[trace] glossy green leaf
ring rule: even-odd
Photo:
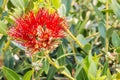
[[[8,80],[21,80],[20,76],[15,72],[12,70],[6,67],[3,67],[2,69],[3,73],[7,79]]]
[[[90,74],[95,77],[96,76],[97,68],[97,67],[94,61],[92,61],[89,68],[88,73],[89,74]]]
[[[7,38],[7,36],[2,36],[0,40],[0,54],[4,53],[3,52],[3,50],[2,50],[4,46],[5,42],[5,41]]]
[[[25,9],[24,8],[25,5],[24,0],[10,0],[13,5],[17,8]]]
[[[101,20],[105,21],[105,18],[102,12],[100,10],[99,11],[97,7],[93,5],[94,11],[95,11],[97,16],[100,17]]]
[[[98,0],[101,1],[99,2],[106,3],[107,0]]]
[[[91,38],[84,38],[84,36],[80,34],[78,36],[77,34],[77,39],[84,45],[89,44],[87,43],[93,39]]]
[[[24,46],[21,45],[13,41],[10,42],[17,47],[22,50],[25,50]]]
[[[52,4],[56,9],[60,7],[61,3],[61,0],[51,0],[52,2]]]
[[[29,71],[23,76],[23,80],[30,80],[32,75],[34,71],[35,70],[31,70]]]
[[[110,80],[112,79],[112,75],[110,69],[108,67],[107,72],[107,79]]]
[[[85,65],[91,66],[90,65],[93,61],[93,57],[91,53],[88,54],[88,62],[86,63],[90,63]],[[85,60],[86,62],[87,60],[87,59]]]
[[[67,67],[64,67],[64,70],[67,74],[71,76],[71,74]]]
[[[50,65],[48,61],[45,59],[43,63],[43,68],[46,74],[48,73]]]
[[[103,22],[100,22],[98,28],[99,32],[101,36],[101,37],[105,39],[106,37],[106,30],[105,26]]]
[[[52,80],[54,76],[57,71],[57,69],[55,67],[51,66],[50,68],[47,76],[47,80]]]
[[[19,18],[22,14],[23,13],[22,9],[18,7],[19,8],[14,8],[13,11],[14,9],[14,13],[10,13],[12,14],[17,18]]]
[[[120,53],[120,47],[117,47],[115,51],[118,53]]]
[[[61,16],[65,16],[66,14],[66,9],[64,4],[62,4],[58,11],[60,15]]]
[[[6,19],[9,23],[14,24],[14,20],[7,16],[3,17],[5,18],[5,21]]]
[[[57,53],[57,57],[59,57],[65,54],[63,48],[61,44],[58,48]],[[61,66],[65,64],[65,59],[67,58],[64,57],[58,60],[59,64],[60,66],[61,64]]]
[[[89,17],[86,17],[84,21],[83,21],[79,27],[78,31],[79,33],[83,33],[85,28],[85,26],[87,23],[89,19]]]
[[[91,45],[90,44],[86,44],[83,49],[85,52],[89,54],[91,51]]]
[[[116,53],[117,51],[117,56],[118,60],[117,58],[118,62],[120,62],[120,47],[117,47],[115,50]]]
[[[108,62],[107,60],[104,64],[104,65],[101,75],[106,75],[107,74],[107,70],[109,66],[108,67]]]
[[[115,0],[111,0],[112,2],[111,7],[113,10],[113,11],[119,20],[120,18],[120,7],[119,3]]]
[[[25,0],[25,12],[27,12],[31,10],[31,9],[35,10],[32,8],[36,8],[37,7],[38,9],[38,5],[35,4],[37,3],[41,3],[39,2],[33,2],[33,0]],[[37,6],[34,6],[35,5]]]
[[[89,80],[86,72],[85,72],[84,68],[82,68],[79,73],[79,75],[75,78],[78,80]]]
[[[114,47],[119,47],[120,45],[120,38],[118,34],[116,34],[118,33],[114,31],[112,35],[112,43]]]
[[[0,13],[1,15],[3,11],[1,7],[0,8]]]
[[[107,31],[106,35],[109,39],[110,38],[114,30],[113,26],[111,29],[110,27]]]
[[[2,21],[0,21],[0,33],[6,35],[7,35],[7,27],[6,23],[5,23]]]
[[[71,6],[72,0],[62,0],[62,3],[65,4],[66,8],[66,14],[68,14],[70,10]]]
[[[0,72],[0,80],[2,80],[3,76],[3,74],[4,73]]]
[[[80,75],[79,74],[83,67],[83,65],[78,64],[76,68],[76,72],[74,77],[76,78]]]
[[[5,47],[3,48],[4,58],[4,66],[8,67],[12,69],[13,69],[14,63],[14,57],[12,56],[12,52],[11,51],[9,42],[7,43],[5,43]]]
[[[3,1],[5,0],[0,0],[0,7],[2,7]]]

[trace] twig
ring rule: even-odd
[[[107,11],[106,13],[106,30],[108,30],[109,22],[108,24],[108,19],[109,15]],[[109,40],[106,35],[106,45],[105,50],[106,48],[106,54],[108,51]],[[109,7],[108,0],[106,2],[106,10],[108,10],[108,5]]]
[[[46,50],[45,55],[50,64],[54,66],[56,69],[60,69],[60,66],[56,64],[56,63],[52,61],[48,53],[50,52],[48,50],[47,52]],[[64,75],[70,79],[71,80],[77,80],[72,77],[73,76],[68,75],[65,71],[60,71],[60,73]]]
[[[63,27],[65,30],[71,37],[81,48],[85,47],[81,44],[83,43],[79,43],[81,42],[71,33],[67,27],[63,25]]]

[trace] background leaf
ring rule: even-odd
[[[61,3],[61,0],[52,0],[52,4],[56,9],[60,7]]]
[[[25,4],[23,0],[10,0],[13,5],[17,8],[25,9],[24,8]]]
[[[104,64],[103,71],[102,69],[102,74],[100,75],[106,75],[107,73],[108,66],[108,62],[107,60]]]
[[[119,47],[120,45],[120,39],[118,34],[114,31],[112,35],[112,43],[114,47]]]
[[[113,10],[113,11],[117,17],[119,20],[120,18],[120,12],[119,14],[120,10],[120,6],[116,0],[111,0],[112,2],[111,6]]]
[[[57,71],[57,69],[55,67],[51,66],[48,73],[47,80],[52,80],[54,76]]]
[[[6,35],[7,35],[7,25],[2,21],[0,21],[0,33]]]
[[[3,70],[3,73],[7,79],[8,80],[21,80],[20,76],[15,72],[12,70],[6,67],[3,67],[2,72]]]
[[[65,54],[63,48],[61,44],[58,48],[57,53],[57,57],[59,57]],[[64,57],[58,60],[60,66],[65,65],[66,61],[65,62],[66,58]]]
[[[30,80],[32,75],[34,71],[32,70],[28,71],[23,77],[23,80]]]
[[[62,2],[66,7],[66,13],[67,15],[70,10],[72,1],[73,0],[62,0]]]
[[[98,29],[101,36],[101,37],[105,39],[106,37],[106,30],[105,26],[103,22],[100,22],[99,25]]]
[[[48,74],[48,73],[50,66],[49,62],[45,59],[43,63],[43,68],[46,74]]]

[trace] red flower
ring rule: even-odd
[[[48,9],[42,9],[44,8],[40,9],[37,13],[36,15],[33,11],[32,13],[32,11],[27,14],[21,18],[17,19],[16,19],[15,23],[17,24],[9,30],[9,35],[15,39],[15,40],[21,44],[26,47],[33,52],[43,49],[48,50],[52,50],[57,47],[60,42],[60,39],[64,37],[65,36],[64,34],[64,30],[62,24],[65,25],[66,25],[66,21],[62,18],[59,16],[57,12],[50,13]]]

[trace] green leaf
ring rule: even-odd
[[[97,67],[94,61],[92,61],[89,68],[88,73],[89,74],[93,74],[91,75],[95,77],[96,76],[97,68]]]
[[[3,76],[3,74],[0,70],[0,80],[2,80]]]
[[[88,60],[89,64],[86,65],[90,66],[91,62],[92,64],[93,58],[93,57],[91,53],[88,55]]]
[[[13,11],[14,9],[14,13],[10,13],[12,14],[17,18],[21,17],[22,12],[23,13],[22,9],[18,7],[19,8],[14,8]]]
[[[107,60],[104,64],[103,71],[102,69],[102,74],[100,75],[106,75],[107,74],[107,70],[109,66],[108,67],[108,62]]]
[[[47,76],[47,80],[52,80],[54,76],[57,71],[57,69],[55,67],[51,66],[50,68]]]
[[[65,4],[66,8],[66,14],[68,14],[71,8],[71,6],[72,0],[62,0],[62,3]]]
[[[28,0],[23,1],[25,2],[25,11],[26,13],[30,11],[31,10],[35,11],[34,10],[33,8],[36,7],[38,8],[38,4],[41,3],[39,1],[41,0],[38,1]],[[37,5],[35,4],[37,1]],[[35,5],[35,6],[34,7],[34,5]]]
[[[84,36],[80,34],[77,36],[77,39],[84,45],[88,44],[89,41],[93,39],[91,38],[84,38]]]
[[[61,16],[65,16],[66,14],[66,9],[64,4],[62,4],[58,11],[60,15]]]
[[[107,0],[98,0],[101,1],[99,2],[106,3]]]
[[[60,7],[61,3],[61,0],[52,0],[52,4],[56,9]]]
[[[111,9],[112,7],[113,11],[119,20],[120,18],[120,6],[116,0],[112,0]]]
[[[90,18],[86,16],[85,20],[82,22],[78,30],[79,33],[83,33],[84,29],[85,29],[85,25],[86,25],[89,19]]]
[[[49,69],[50,65],[48,61],[45,59],[43,63],[43,68],[46,74],[48,74]]]
[[[4,58],[4,64],[5,66],[10,68],[13,69],[14,65],[14,59],[12,55],[12,53],[9,46],[10,42],[9,44],[7,43],[4,45],[7,46],[3,48]],[[6,49],[5,50],[5,48],[6,48]]]
[[[116,79],[119,80],[120,78],[120,73],[117,73]]]
[[[17,8],[19,8],[24,9],[25,5],[24,0],[10,0],[13,5]]]
[[[98,8],[97,7],[93,5],[94,10],[96,13],[98,17],[100,17],[104,22],[105,20],[105,18],[102,12],[98,10]]]
[[[83,57],[78,55],[76,55],[76,56],[78,63],[81,63],[83,59]]]
[[[120,47],[117,47],[115,51],[118,53],[120,53]]]
[[[90,44],[86,44],[83,49],[85,52],[89,54],[91,51],[91,45]]]
[[[21,45],[13,41],[10,42],[17,47],[22,50],[25,50],[24,46]]]
[[[76,68],[76,72],[74,77],[77,78],[78,75],[79,77],[79,74],[83,67],[83,65],[78,64]]]
[[[112,28],[110,28],[108,29],[106,34],[108,35],[105,35],[109,38],[110,38],[114,30],[113,26]]]
[[[107,72],[107,80],[113,80],[112,77],[112,75],[110,69],[108,67]]]
[[[1,7],[0,8],[0,13],[1,15],[3,11]]]
[[[112,35],[112,43],[114,47],[119,47],[120,45],[120,38],[118,34],[114,31]]]
[[[14,24],[14,20],[10,18],[10,15],[9,17],[5,16],[4,19],[5,17],[5,21],[6,19],[9,23]]]
[[[117,47],[115,50],[116,53],[117,51],[117,59],[119,63],[120,61],[120,47]]]
[[[63,55],[64,55],[64,51],[62,46],[61,44],[58,48],[57,53],[57,57],[59,57]],[[65,59],[67,58],[64,57],[58,60],[60,66],[64,65],[66,63]]]
[[[29,71],[23,76],[23,80],[30,80],[32,75],[34,71],[35,70],[31,70]]]
[[[76,78],[76,80],[89,80],[87,74],[84,69],[85,68],[82,68],[79,73],[79,74]]]
[[[64,67],[64,71],[69,75],[71,76],[71,74],[69,70],[67,69],[69,68]]]
[[[21,80],[20,76],[15,72],[12,70],[6,67],[3,67],[2,69],[3,73],[7,79],[8,80]]]
[[[8,34],[7,33],[7,25],[2,21],[0,21],[0,33],[4,35]]]
[[[103,22],[100,22],[99,25],[98,29],[101,37],[103,37],[105,40],[106,36],[106,30],[105,26]]]
[[[7,39],[7,36],[2,36],[0,40],[0,54],[4,53],[3,52],[3,50],[2,50],[5,44],[5,40]]]
[[[0,0],[0,7],[2,7],[3,1],[5,0]]]

